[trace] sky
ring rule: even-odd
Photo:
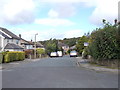
[[[61,39],[66,38],[80,37],[84,35],[84,33],[92,32],[94,30],[98,27],[101,27],[102,25],[102,19],[105,19],[111,23],[113,23],[115,18],[116,20],[118,17],[118,4],[119,0],[0,0],[0,27],[6,28],[12,32],[17,35],[21,34],[22,38],[27,40],[29,41],[32,39],[34,42],[35,34],[38,33],[37,37],[37,41],[41,41],[50,39],[51,38]]]

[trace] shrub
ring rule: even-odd
[[[45,50],[40,48],[37,48],[36,50],[38,54],[45,54]]]
[[[6,54],[4,59],[5,63],[11,62],[14,61],[18,61],[26,59],[25,58],[25,53],[23,52],[19,52],[16,51],[12,52],[7,52],[7,54]]]
[[[67,52],[67,54],[70,54],[70,50],[71,52],[70,48]]]
[[[1,52],[2,56],[2,63],[4,63],[4,59],[6,54],[7,54],[8,51],[4,52]]]
[[[92,57],[96,60],[107,60],[120,59],[120,45],[119,38],[117,38],[117,36],[118,28],[115,26],[110,25],[106,25],[101,29],[97,29],[96,31],[92,32],[91,36],[89,41],[91,42],[89,46],[90,53]]]
[[[84,42],[88,42],[88,39],[90,39],[86,36],[82,36],[78,41],[78,43],[76,45],[76,50],[81,56],[82,54],[82,53],[85,47],[84,44]]]
[[[1,52],[0,54],[0,62],[1,64],[3,60],[3,56]]]
[[[31,49],[23,51],[25,52],[25,58],[29,58],[30,55],[34,56],[34,49]]]
[[[41,56],[45,54],[45,49],[39,48],[36,49],[37,55],[37,57],[43,57]]]
[[[85,48],[84,49],[82,54],[82,58],[87,59],[88,57],[89,54],[90,56],[89,48],[87,47]]]

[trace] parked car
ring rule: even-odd
[[[58,56],[57,52],[51,52],[50,55],[50,57],[57,57]]]
[[[60,57],[64,56],[63,55],[62,51],[57,51],[58,56]]]
[[[77,57],[78,55],[76,51],[74,50],[75,51],[70,51],[70,57]]]

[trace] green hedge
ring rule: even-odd
[[[3,54],[1,52],[0,54],[0,63],[2,63],[3,58]]]
[[[4,62],[6,63],[14,61],[20,61],[25,59],[25,53],[23,52],[19,52],[15,51],[13,52],[7,52],[4,58]]]
[[[106,26],[93,32],[92,33],[90,39],[92,40],[90,40],[91,42],[89,46],[90,53],[92,57],[96,60],[109,60],[116,59],[120,59],[120,44],[119,40],[120,38],[118,38],[116,37],[120,35],[116,35],[119,33],[117,33],[119,29],[117,29],[119,28],[111,25],[107,25],[109,26]]]

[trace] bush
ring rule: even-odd
[[[5,54],[4,62],[6,63],[14,61],[20,61],[25,59],[25,53],[23,52],[19,52],[16,51],[12,52],[7,52],[6,56]]]
[[[34,56],[34,49],[31,49],[23,51],[25,52],[25,58],[30,58],[30,54],[33,58]]]
[[[8,51],[4,52],[1,52],[2,56],[2,63],[4,63],[4,59],[6,54],[7,54]]]
[[[45,54],[45,49],[39,48],[36,49],[37,55],[37,57],[43,57],[41,56]]]
[[[1,64],[3,60],[3,56],[1,52],[0,54],[0,62]]]
[[[83,60],[84,59],[88,59],[88,55],[90,55],[89,48],[87,47],[85,48],[84,49],[82,55]]]
[[[109,60],[120,59],[120,45],[119,38],[117,38],[117,36],[118,28],[116,26],[108,25],[104,25],[106,26],[101,29],[97,29],[96,31],[92,32],[91,36],[89,41],[91,42],[89,46],[88,45],[90,52],[91,56],[96,60]]]
[[[88,39],[90,39],[86,36],[82,36],[78,41],[78,43],[76,45],[76,50],[81,56],[82,54],[82,53],[85,47],[84,44],[84,42],[88,42]]]

